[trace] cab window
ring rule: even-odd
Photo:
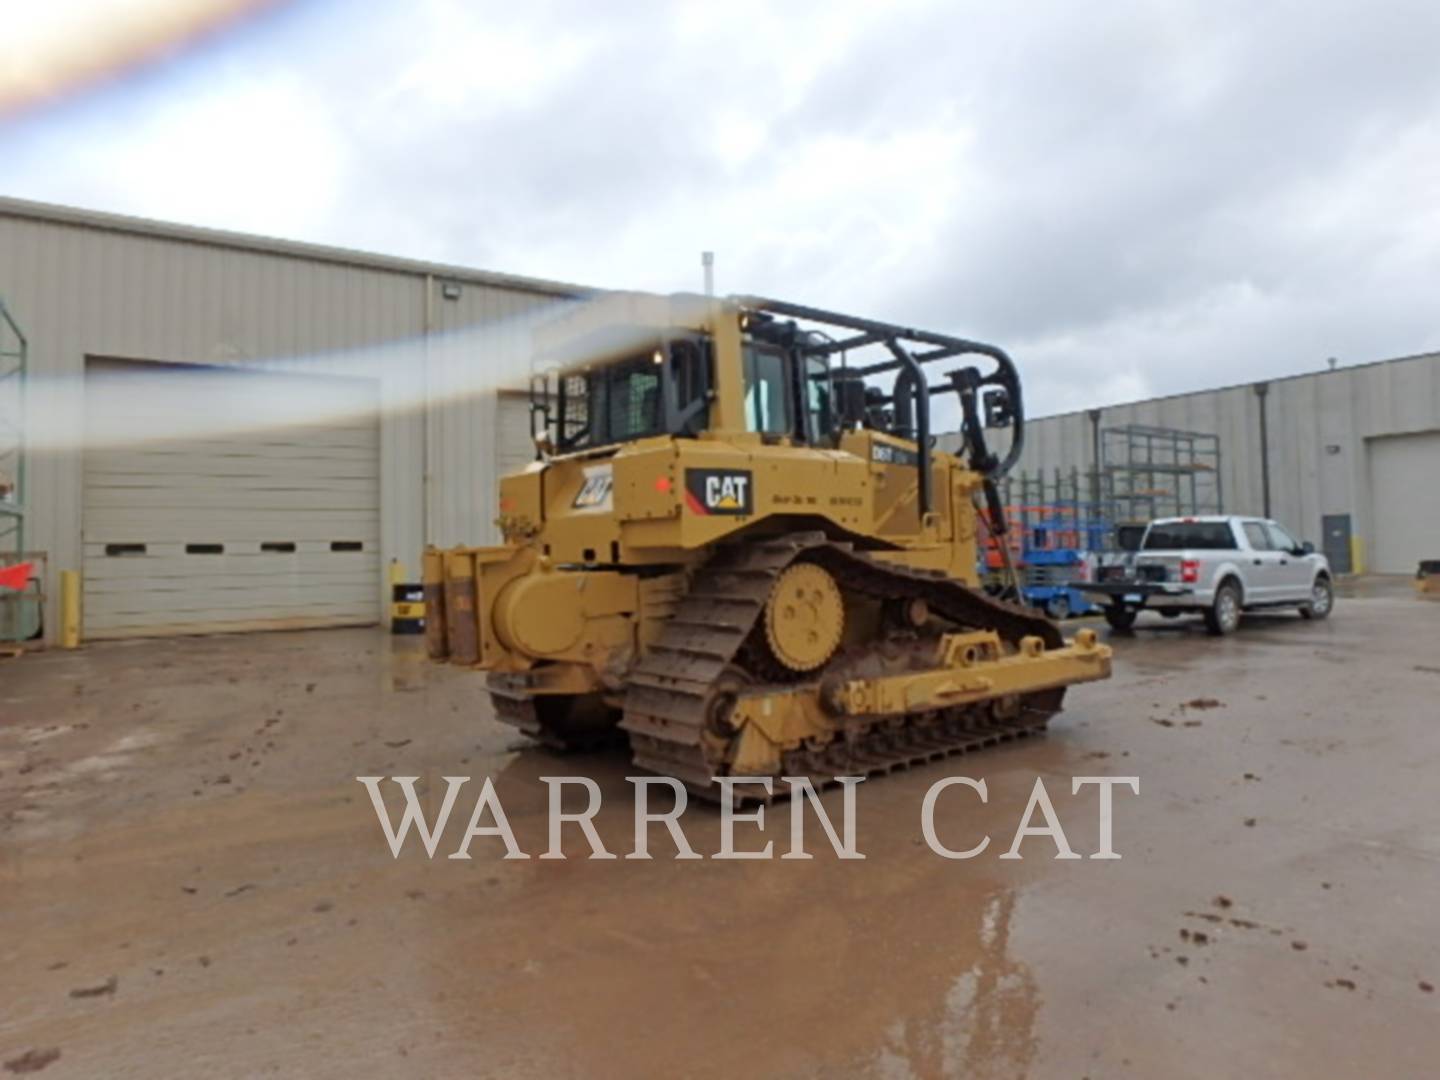
[[[1281,527],[1272,522],[1266,522],[1265,527],[1270,537],[1272,546],[1277,550],[1289,552],[1298,550],[1302,546]]]
[[[805,359],[806,389],[807,432],[810,441],[816,445],[829,441],[832,430],[832,382],[828,363],[824,358],[813,357]]]
[[[660,372],[649,353],[584,372],[567,375],[560,381],[560,449],[565,452],[653,436],[664,431]]]
[[[785,357],[780,351],[753,344],[746,344],[744,356],[745,392],[745,409],[747,430],[764,434],[781,435],[790,434],[792,430],[785,376]]]
[[[626,441],[657,433],[661,426],[660,374],[653,364],[633,363],[628,370],[618,369],[614,371],[608,385],[608,405],[609,411],[607,431],[612,441]]]
[[[1147,551],[1192,550],[1225,550],[1235,547],[1235,540],[1228,522],[1170,522],[1152,524],[1146,534],[1142,549]]]
[[[711,353],[708,342],[696,340],[681,340],[672,344],[669,369],[675,390],[674,395],[677,413],[674,418],[675,434],[693,437],[708,428],[710,388],[712,384],[712,370]]]
[[[1259,522],[1243,522],[1243,528],[1251,549],[1259,551],[1266,551],[1272,549],[1271,541],[1264,527]]]

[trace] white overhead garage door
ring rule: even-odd
[[[1372,550],[1370,569],[1377,572],[1413,574],[1422,559],[1440,559],[1440,462],[1440,431],[1376,438],[1368,441],[1370,486],[1372,495]]]
[[[365,380],[91,360],[87,365],[87,436],[83,504],[83,625],[91,639],[376,623],[380,619],[379,488],[379,437],[375,384]],[[295,423],[305,415],[321,417],[321,423]]]

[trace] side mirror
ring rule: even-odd
[[[859,425],[865,421],[867,412],[866,387],[862,377],[854,374],[841,377],[837,376],[834,383],[837,397],[837,411],[843,423],[847,426]]]
[[[984,420],[986,428],[1005,428],[1011,426],[1015,418],[1009,394],[1005,389],[996,387],[983,396]]]
[[[1301,554],[1305,555],[1309,555],[1314,553],[1316,549],[1314,543],[1309,541],[1304,541],[1301,546]]]

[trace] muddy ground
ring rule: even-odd
[[[861,784],[858,799],[860,861],[839,861],[812,824],[812,861],[677,861],[663,828],[651,830],[656,861],[589,861],[578,830],[565,837],[566,860],[501,861],[499,840],[475,839],[469,861],[450,860],[482,778],[492,776],[521,848],[535,856],[546,848],[544,774],[587,773],[602,785],[601,837],[614,852],[632,850],[632,806],[622,753],[557,760],[490,720],[473,675],[424,663],[414,642],[360,629],[101,645],[0,663],[0,1060],[10,1076],[589,1076],[686,1075],[1059,1077],[1434,1076],[1440,1030],[1440,814],[1433,794],[1440,769],[1440,607],[1401,594],[1343,599],[1330,622],[1251,618],[1234,639],[1210,640],[1192,623],[1156,624],[1119,639],[1113,680],[1075,690],[1047,737]],[[414,842],[394,860],[357,775],[473,776],[433,861]],[[1038,775],[1079,853],[1097,850],[1097,795],[1070,795],[1072,775],[1138,775],[1139,795],[1116,792],[1114,838],[1120,861],[1056,861],[1049,839],[1025,840],[1022,861],[1001,861]],[[971,861],[945,861],[923,843],[919,809],[928,786],[952,773],[987,779],[988,806],[958,787],[939,801],[939,838],[958,849],[991,835],[991,848]],[[718,850],[719,814],[701,806],[686,813],[686,834],[701,853]],[[764,836],[786,848],[788,811],[779,809]]]

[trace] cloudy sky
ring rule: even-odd
[[[37,0],[9,7],[0,58],[0,193],[592,284],[662,290],[698,288],[700,250],[715,249],[719,291],[773,295],[982,338],[1007,346],[1020,362],[1034,414],[1322,368],[1330,355],[1347,364],[1440,348],[1440,5],[1430,2],[965,3],[943,0],[601,4],[579,0],[248,3],[231,0]]]

